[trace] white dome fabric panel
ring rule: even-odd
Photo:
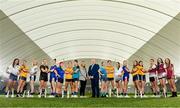
[[[4,19],[6,20],[0,21],[0,76],[6,76],[4,77],[10,76],[5,72],[6,68],[12,63],[15,58],[19,58],[22,62],[22,59],[24,59],[28,61],[28,65],[31,66],[31,63],[33,59],[39,60],[38,61],[38,63],[41,64],[42,59],[45,58],[49,60],[50,60],[50,57],[44,52],[30,39],[8,18]],[[0,18],[6,17],[6,16],[1,10],[0,13]],[[16,37],[13,36],[17,35],[19,35],[17,34],[23,34]]]
[[[152,46],[148,44],[146,44],[139,50],[133,55],[129,58],[130,63],[132,64],[132,61],[136,59],[145,61],[145,67],[148,68],[149,66],[149,60],[152,58],[156,60],[156,59],[160,57],[164,60],[166,58],[170,58],[172,63],[174,64],[175,74],[178,76],[180,76],[180,41],[180,20],[175,20],[178,19],[180,19],[180,12],[176,17],[176,18],[171,21],[152,38],[148,43],[153,43],[154,45]],[[142,52],[145,52],[149,54],[151,56],[147,56],[143,54],[142,54]],[[159,36],[158,34],[160,34],[164,36],[164,37]],[[134,55],[138,55],[140,56],[139,58],[136,56]]]
[[[66,60],[78,58],[92,58],[109,59],[117,61],[121,61],[128,58],[137,51],[154,36],[162,28],[170,21],[174,18],[180,10],[180,4],[178,0],[121,0],[28,0],[26,1],[18,0],[14,2],[13,0],[6,1],[1,1],[1,8],[14,23],[31,39],[45,52],[52,58],[57,58],[60,60]],[[4,20],[6,18],[1,18],[0,20]],[[146,53],[143,54],[147,55]]]

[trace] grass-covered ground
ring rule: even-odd
[[[4,96],[0,96],[0,107],[180,107],[180,97],[174,98],[142,98],[144,99],[136,98],[137,99],[133,98],[68,98],[70,99],[65,98],[61,99],[62,98],[5,98]]]

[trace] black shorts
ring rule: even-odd
[[[113,81],[115,79],[113,78],[107,78],[108,81]]]
[[[144,75],[139,75],[139,80],[142,81],[146,81],[146,76]]]
[[[41,75],[40,76],[39,81],[43,80],[43,81],[47,82],[48,80],[48,76],[43,74]]]
[[[139,75],[134,75],[133,77],[133,81],[139,80]]]
[[[33,81],[31,80],[36,81],[36,76],[30,76],[30,81]]]
[[[64,81],[64,79],[60,78],[58,78],[58,82],[63,83]]]
[[[151,77],[149,78],[150,82],[154,82],[155,81],[155,77]]]
[[[79,81],[79,79],[77,78],[75,78],[71,81],[74,82]]]
[[[66,79],[66,82],[72,82],[72,79]]]
[[[20,76],[19,79],[20,80],[26,81],[27,78],[22,76]]]

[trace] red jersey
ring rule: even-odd
[[[158,73],[162,73],[166,72],[165,69],[164,64],[160,64],[158,69],[158,65],[157,67],[157,71]]]
[[[172,78],[174,75],[173,68],[173,64],[170,65],[170,66],[166,68],[167,70],[167,78]]]

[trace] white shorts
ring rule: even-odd
[[[115,76],[115,81],[122,81],[123,79],[123,77],[121,77]]]
[[[161,72],[163,73],[159,73],[158,76],[159,79],[166,78],[167,75],[166,72]]]

